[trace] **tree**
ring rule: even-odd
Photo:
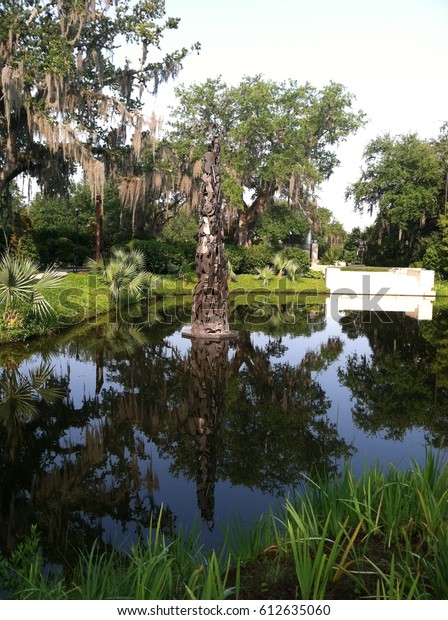
[[[205,83],[176,89],[180,104],[174,109],[169,138],[171,148],[187,170],[190,165],[190,175],[196,182],[200,176],[200,167],[195,164],[203,155],[208,134],[213,125],[222,133],[223,193],[229,222],[234,222],[232,231],[238,244],[245,245],[252,243],[255,227],[260,217],[272,204],[277,196],[303,212],[311,222],[316,199],[315,192],[321,182],[329,177],[339,162],[334,150],[339,143],[363,124],[364,113],[352,111],[353,98],[341,84],[331,83],[320,91],[307,84],[301,87],[294,81],[279,83],[256,77],[245,77],[238,86],[229,87],[219,79],[209,79]],[[190,200],[193,209],[198,200],[198,184],[193,183]]]
[[[277,201],[270,206],[265,213],[261,215],[255,228],[256,236],[264,242],[269,244],[276,250],[281,249],[283,243],[292,244],[302,244],[309,229],[309,223],[301,211],[296,209],[291,209],[288,205],[286,201]]]
[[[7,193],[11,182],[23,172],[35,177],[46,194],[64,193],[75,165],[81,166],[93,195],[102,194],[105,172],[113,170],[121,174],[132,175],[144,141],[158,130],[156,119],[146,122],[142,113],[142,95],[150,87],[155,91],[159,84],[177,75],[189,50],[185,48],[152,60],[148,58],[149,47],[159,48],[164,31],[178,28],[179,20],[174,18],[163,19],[165,15],[165,0],[116,0],[113,4],[108,0],[60,0],[53,2],[38,0],[6,0],[0,8],[0,192]],[[121,47],[126,47],[121,62],[114,56]],[[138,48],[142,51],[137,62],[131,59]]]
[[[380,261],[387,263],[389,259],[394,259],[398,264],[420,259],[415,252],[422,236],[426,236],[434,230],[437,224],[437,217],[440,212],[445,179],[442,160],[434,142],[421,140],[414,133],[396,137],[387,134],[370,141],[364,152],[365,165],[358,180],[347,188],[346,197],[353,197],[356,210],[362,213],[366,208],[370,214],[376,213],[377,217],[371,234],[375,237],[379,247],[385,244],[384,251],[380,249]],[[368,251],[372,256],[372,248]]]
[[[319,245],[319,255],[322,257],[323,263],[327,262],[324,256],[325,254],[327,257],[334,256],[336,261],[342,257],[343,246],[348,234],[341,223],[335,218],[330,210],[326,208],[319,207],[316,212],[316,222],[313,234],[317,240]]]
[[[88,186],[82,183],[69,187],[67,193],[64,197],[54,196],[45,196],[40,193],[35,196],[30,206],[26,211],[31,222],[33,236],[40,263],[47,264],[56,261],[64,265],[74,263],[76,258],[77,265],[83,265],[86,259],[95,255],[95,213],[91,203],[91,193]],[[121,207],[117,187],[112,183],[106,183],[104,187],[104,201],[107,206],[104,218],[104,225],[106,244],[107,249],[128,238],[126,224],[120,216]]]

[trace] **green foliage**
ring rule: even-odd
[[[342,249],[330,248],[332,249],[327,249],[325,253],[321,256],[320,260],[321,264],[326,265],[334,265],[337,261],[342,260],[343,253]]]
[[[99,261],[89,260],[88,265],[92,272],[100,274],[103,280],[108,287],[111,296],[115,302],[119,302],[121,297],[125,294],[132,300],[138,300],[148,288],[151,289],[155,287],[157,283],[157,278],[152,274],[145,270],[145,257],[143,252],[137,249],[125,250],[121,248],[113,248],[111,252],[111,258],[107,261]]]
[[[2,73],[0,100],[7,102],[2,108],[0,119],[0,142],[9,144],[0,153],[0,168],[6,164],[8,173],[2,181],[2,190],[14,178],[26,171],[37,179],[48,195],[65,192],[76,163],[82,167],[94,194],[100,193],[104,176],[103,162],[107,159],[107,168],[129,175],[135,172],[134,164],[138,156],[143,119],[138,116],[142,106],[142,88],[155,92],[159,84],[177,75],[182,61],[191,50],[183,48],[158,58],[148,58],[149,50],[160,50],[163,34],[178,27],[179,19],[165,17],[165,0],[118,0],[112,5],[106,0],[99,0],[93,4],[72,0],[60,0],[56,3],[6,2],[2,7],[0,34],[0,69]],[[117,42],[125,43],[127,50],[126,68],[115,62],[111,51],[117,47]],[[136,136],[135,159],[130,157],[129,141],[122,138],[127,129]],[[200,49],[196,43],[191,49]],[[13,139],[6,140],[8,133]]]
[[[291,279],[294,283],[295,282],[295,278],[300,274],[300,267],[299,263],[292,259],[291,259],[289,260],[288,260],[285,266],[285,270],[287,274]]]
[[[41,318],[52,312],[52,307],[43,294],[45,290],[53,288],[59,285],[62,276],[52,268],[48,268],[38,277],[39,270],[37,264],[30,259],[14,255],[7,251],[0,258],[0,307],[6,312],[13,310],[20,311],[29,306],[32,313]]]
[[[255,228],[256,235],[265,243],[271,245],[274,250],[278,250],[282,248],[283,243],[302,243],[309,229],[309,223],[302,213],[298,210],[294,210],[285,202],[275,202],[261,217]]]
[[[432,263],[440,276],[446,278],[448,275],[448,215],[441,215],[438,220],[439,233],[438,240],[435,242],[433,247],[429,246],[428,247],[423,258],[424,263],[428,264]]]
[[[329,255],[324,259],[325,253],[330,252],[332,257],[337,256],[336,260],[342,257],[343,247],[347,237],[347,233],[341,223],[335,219],[332,212],[328,208],[319,207],[316,212],[316,220],[314,225],[313,234],[314,239],[318,242],[320,259],[323,264],[328,264],[335,261],[329,261]]]
[[[181,248],[187,260],[194,260],[195,252],[197,244],[198,232],[198,220],[197,215],[189,214],[182,210],[165,224],[160,235],[160,240]]]
[[[32,234],[34,238],[40,262],[46,264],[55,261],[64,265],[72,265],[76,261],[78,266],[84,264],[87,258],[93,256],[95,252],[95,236],[96,214],[89,187],[84,184],[78,184],[63,198],[54,196],[50,197],[40,194],[35,197],[29,209],[29,215],[32,225]],[[120,225],[120,202],[117,189],[114,185],[107,184],[105,188],[104,201],[105,206],[104,221],[104,235],[106,250],[123,239],[125,232]]]
[[[169,263],[168,265],[168,269],[170,273],[176,274],[178,278],[182,279],[186,279],[186,276],[192,272],[194,267],[194,263],[190,263],[184,258],[181,263],[177,264]]]
[[[225,249],[225,253],[227,257],[231,262],[233,269],[236,274],[250,273],[253,274],[257,273],[257,270],[267,265],[271,262],[273,255],[273,249],[264,244],[260,244],[244,247],[237,246],[230,244],[226,244]]]
[[[361,254],[359,250],[360,242],[365,242],[365,232],[361,231],[360,227],[355,227],[347,236],[345,240],[343,250],[342,259],[348,263],[363,262],[364,260],[364,252]]]
[[[277,514],[270,513],[244,531],[238,521],[228,527],[222,549],[203,550],[198,544],[197,533],[166,535],[162,529],[162,511],[149,529],[149,539],[134,546],[130,554],[101,550],[99,542],[81,554],[69,570],[70,578],[44,576],[44,561],[37,528],[33,526],[30,536],[8,557],[0,557],[0,579],[9,597],[19,599],[80,599],[189,600],[259,599],[260,595],[271,600],[300,598],[304,600],[340,599],[413,600],[445,600],[447,596],[446,572],[447,568],[448,468],[429,453],[423,468],[415,464],[405,473],[392,468],[383,473],[376,465],[364,469],[358,479],[346,462],[338,476],[318,475],[304,479],[304,489],[288,500]]]
[[[447,261],[446,263],[447,256],[444,256],[443,247],[438,235],[437,238],[431,237],[428,238],[428,244],[421,261],[421,266],[426,269],[433,270],[441,277],[448,277]]]
[[[288,260],[282,253],[278,252],[272,257],[272,258],[271,262],[279,278],[283,277]]]
[[[15,212],[13,218],[13,225],[11,234],[9,236],[8,246],[10,251],[16,255],[39,262],[39,257],[33,234],[33,228],[32,223],[24,208]]]
[[[354,198],[356,207],[361,213],[366,205],[370,213],[377,211],[382,217],[406,230],[423,216],[431,217],[438,213],[437,196],[444,183],[441,164],[434,147],[430,142],[420,140],[415,133],[393,138],[388,134],[370,141],[364,152],[365,166],[359,180],[350,186],[347,194]]]
[[[336,146],[346,137],[357,130],[365,122],[363,113],[352,110],[353,98],[342,85],[333,82],[319,90],[308,84],[302,86],[293,81],[277,83],[258,76],[244,78],[239,85],[230,87],[218,79],[199,84],[179,87],[176,91],[179,102],[173,113],[172,130],[168,137],[174,150],[185,165],[193,159],[202,158],[209,129],[215,123],[222,135],[223,191],[227,207],[238,211],[238,220],[233,231],[238,245],[246,245],[254,240],[254,231],[259,215],[271,207],[277,195],[289,200],[292,206],[297,206],[300,198],[301,208],[310,213],[315,197],[315,190],[321,181],[328,178],[339,162],[335,152]],[[291,230],[295,232],[296,225],[280,226],[269,216],[262,230],[263,236],[275,238],[275,243]],[[244,201],[248,188],[254,197],[250,200]]]
[[[270,281],[274,276],[274,270],[269,266],[264,266],[266,267],[258,268],[257,271],[256,279],[262,280],[263,284],[264,285],[268,285]]]
[[[371,214],[376,214],[376,221],[368,232],[368,251],[365,259],[379,264],[403,266],[422,259],[426,245],[421,243],[421,238],[429,236],[436,230],[438,216],[441,211],[446,173],[446,163],[441,155],[442,137],[440,142],[420,140],[415,133],[394,137],[387,134],[370,141],[364,152],[365,165],[358,180],[349,186],[346,195],[354,199],[356,209],[362,213],[365,208]]]
[[[240,246],[234,245],[230,243],[225,243],[225,255],[232,265],[232,268],[235,274],[239,274],[244,273],[244,264],[245,248]]]
[[[308,251],[297,248],[291,247],[287,247],[282,250],[282,254],[290,261],[292,261],[299,266],[298,273],[301,275],[305,275],[309,273],[310,265],[310,256]]]
[[[27,598],[26,593],[30,586],[32,591],[34,585],[44,585],[44,581],[42,577],[43,559],[40,546],[40,540],[36,526],[33,526],[30,535],[25,541],[20,543],[9,559],[0,558],[0,582],[5,589],[7,594],[17,596],[23,595],[23,598]]]
[[[189,257],[184,256],[183,248],[171,243],[153,239],[149,240],[139,240],[135,239],[128,243],[128,247],[133,250],[139,250],[144,254],[147,267],[152,272],[158,274],[165,274],[170,273],[170,265],[182,265],[185,259],[189,260]]]

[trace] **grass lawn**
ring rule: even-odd
[[[45,296],[55,311],[43,320],[27,319],[24,324],[10,327],[0,318],[0,342],[10,342],[22,340],[81,324],[87,321],[95,323],[100,316],[116,311],[116,306],[109,296],[107,288],[97,276],[86,273],[69,273],[63,279],[58,287],[45,292]],[[321,275],[298,278],[293,282],[286,278],[272,277],[268,284],[264,284],[253,275],[240,275],[236,282],[229,282],[229,294],[237,305],[248,303],[258,296],[264,296],[259,300],[268,303],[278,303],[280,298],[296,295],[311,297],[327,293],[324,280]],[[156,288],[148,294],[148,301],[164,299],[164,307],[175,305],[178,298],[192,295],[197,279],[193,272],[182,278],[169,275],[160,276]]]

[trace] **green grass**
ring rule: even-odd
[[[45,292],[45,297],[55,311],[41,320],[28,316],[21,324],[11,327],[0,319],[0,342],[12,342],[24,340],[81,324],[86,321],[90,323],[98,321],[101,316],[117,312],[116,304],[110,297],[108,289],[95,274],[70,273],[63,279],[58,287]],[[296,295],[316,296],[327,291],[324,280],[319,277],[307,277],[299,278],[293,283],[288,278],[276,279],[267,286],[260,286],[260,281],[253,275],[240,275],[237,281],[229,284],[230,297],[238,304],[248,303],[248,299],[261,295],[266,303],[278,303],[279,299]],[[148,293],[149,301],[164,298],[164,306],[175,304],[177,299],[184,297],[191,297],[197,280],[193,272],[182,278],[171,276],[161,276],[155,289]]]
[[[375,466],[365,469],[358,479],[347,464],[339,477],[319,477],[307,481],[304,493],[285,501],[284,510],[276,515],[269,513],[246,529],[238,519],[228,527],[221,549],[205,550],[199,545],[196,533],[166,535],[161,532],[161,515],[145,544],[138,544],[128,553],[101,549],[97,543],[92,549],[81,552],[75,565],[67,567],[65,573],[51,577],[44,575],[44,561],[35,527],[29,536],[9,558],[0,559],[0,581],[11,598],[54,599],[201,599],[214,600],[233,599],[304,600],[339,599],[386,600],[425,599],[446,600],[448,596],[448,465],[442,466],[430,452],[423,467],[415,465],[405,473],[392,468],[385,473]]]
[[[448,281],[443,280],[443,281],[440,280],[435,282],[434,288],[436,292],[436,297],[439,298],[448,297]]]
[[[340,267],[341,272],[342,271],[355,271],[378,272],[385,272],[389,271],[389,267],[377,267],[373,266],[357,265],[349,265],[351,266]]]

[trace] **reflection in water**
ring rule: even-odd
[[[225,378],[225,371],[229,346],[228,340],[218,340],[212,341],[196,337],[191,340],[190,366],[191,376],[191,389],[188,409],[193,420],[195,431],[197,500],[202,520],[212,529],[214,524],[215,484],[218,436],[220,419],[223,409]]]
[[[350,457],[356,448],[362,461],[373,437],[379,440],[389,460],[397,454],[397,443],[416,433],[411,450],[427,445],[445,446],[448,435],[448,315],[439,312],[434,321],[422,323],[396,313],[388,323],[377,313],[349,313],[335,321],[329,313],[325,318],[321,305],[310,308],[289,301],[261,313],[259,304],[238,309],[232,326],[248,325],[251,316],[257,332],[241,331],[234,342],[187,341],[180,336],[181,325],[165,322],[150,330],[121,325],[76,332],[71,340],[67,334],[44,342],[46,371],[42,371],[42,357],[31,347],[3,352],[0,389],[2,421],[0,431],[0,549],[12,549],[37,522],[48,556],[55,557],[58,548],[67,556],[79,547],[90,546],[98,536],[104,543],[129,544],[145,536],[158,515],[166,532],[181,524],[189,528],[198,516],[209,525],[232,517],[232,508],[251,521],[275,502],[275,498],[296,490],[304,474],[337,469],[342,458]],[[27,394],[33,415],[12,403],[16,394]],[[48,389],[65,390],[66,397],[49,407]]]
[[[64,398],[65,392],[63,388],[51,385],[54,369],[47,363],[42,362],[37,368],[24,372],[20,371],[19,366],[13,359],[9,359],[5,367],[1,370],[0,379],[0,422],[8,427],[13,427],[18,424],[28,422],[38,414],[38,404],[41,400],[48,405],[53,406]]]
[[[433,315],[433,307],[434,297],[410,296],[378,295],[376,296],[354,295],[331,295],[330,300],[330,307],[333,314],[345,311],[351,312],[356,311],[364,312],[371,311],[386,313],[393,312],[405,313],[409,317],[419,320],[431,320]],[[385,314],[384,320],[389,320]]]

